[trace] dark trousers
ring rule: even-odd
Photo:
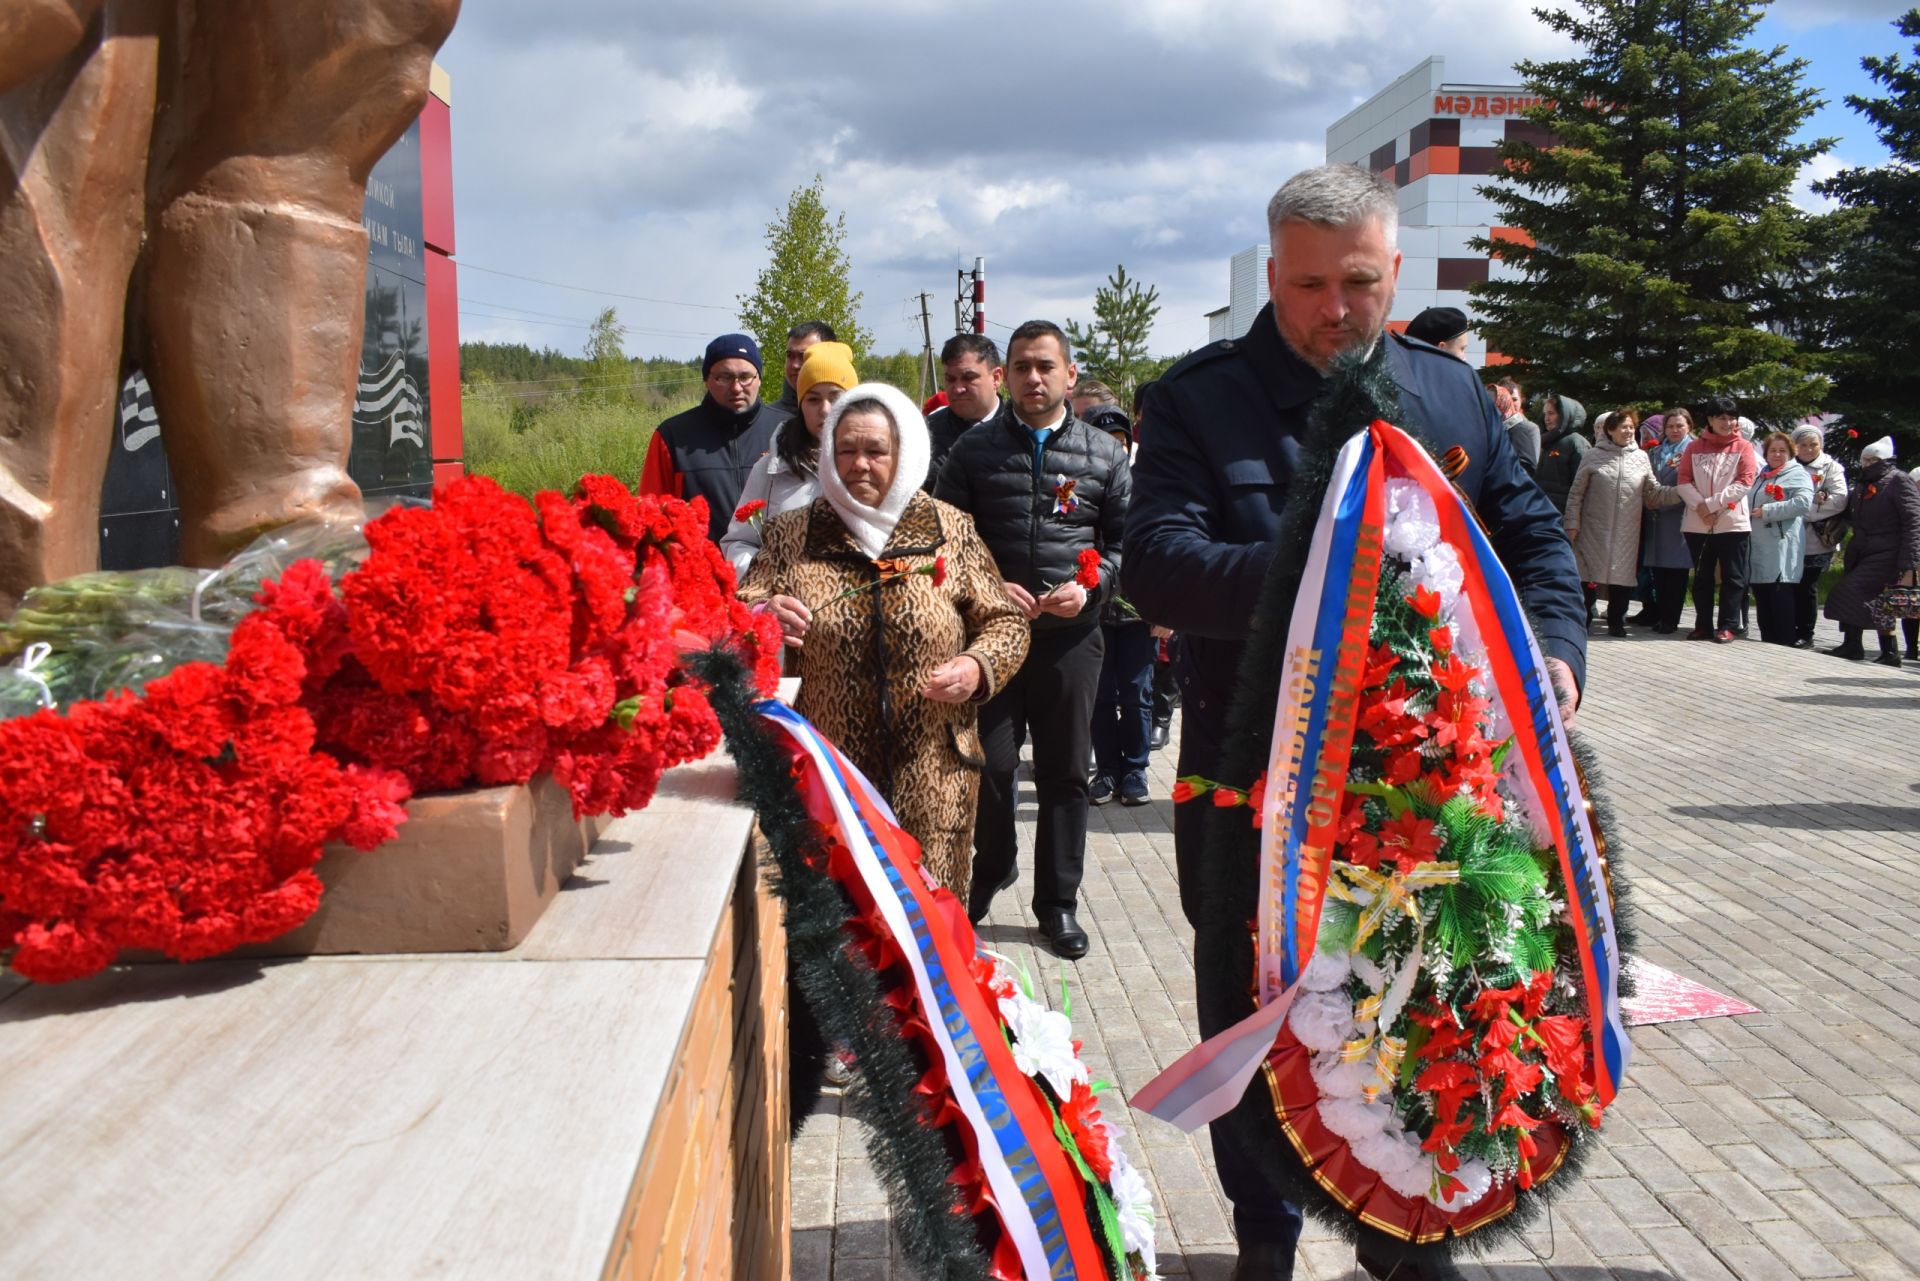
[[[1116,625],[1103,625],[1105,652],[1092,719],[1091,738],[1096,773],[1118,784],[1127,774],[1144,774],[1149,758],[1148,742],[1153,712],[1152,684],[1156,644],[1148,626],[1142,621]]]
[[[1902,619],[1902,627],[1908,657],[1920,656],[1920,620],[1912,619]]]
[[[1031,734],[1034,778],[1038,803],[1033,908],[1036,913],[1075,909],[1083,871],[1089,800],[1088,766],[1092,713],[1104,655],[1102,627],[1092,624],[1034,631],[1025,662],[1011,681],[981,708],[979,727],[985,759],[977,813],[972,902],[984,910],[985,898],[1017,869],[1016,774],[1021,743]]]
[[[1170,652],[1171,641],[1155,641],[1155,657],[1152,670],[1152,718],[1155,723],[1164,724],[1170,723],[1174,710],[1180,705],[1180,696],[1174,676]]]
[[[1696,615],[1695,630],[1733,632],[1741,628],[1743,610],[1747,598],[1750,533],[1741,531],[1709,534],[1688,533],[1684,536],[1694,558],[1693,597]],[[1716,627],[1715,596],[1716,583],[1719,588]]]
[[[1792,646],[1797,636],[1795,596],[1799,586],[1792,583],[1764,583],[1753,587],[1754,604],[1758,619],[1761,638],[1766,643]]]
[[[1624,627],[1626,616],[1635,589],[1633,585],[1604,585],[1584,584],[1583,588],[1588,616],[1591,623],[1596,600],[1604,594],[1606,602],[1606,621],[1610,629]]]
[[[1210,1138],[1223,1191],[1233,1207],[1235,1235],[1242,1246],[1254,1241],[1293,1248],[1304,1225],[1300,1209],[1280,1196],[1248,1153],[1270,1136],[1240,1133],[1245,1123],[1236,1109],[1209,1123]],[[1201,865],[1207,817],[1212,807],[1199,800],[1175,806],[1174,837],[1181,906],[1190,924],[1203,929],[1206,918],[1200,903],[1204,883]],[[1177,772],[1217,779],[1220,744],[1190,724],[1182,725]],[[1195,944],[1196,990],[1210,994],[1246,992],[1252,973],[1215,973],[1212,969],[1223,949]],[[1218,1034],[1251,1010],[1236,1007],[1236,1002],[1204,998],[1197,1001],[1201,1039]]]
[[[1832,553],[1806,556],[1800,581],[1793,589],[1795,620],[1795,639],[1809,641],[1814,637],[1818,617],[1819,605],[1817,587],[1819,579],[1832,563]]]
[[[1687,599],[1688,568],[1654,568],[1651,572],[1654,578],[1654,604],[1655,622],[1664,632],[1676,630],[1683,615]]]

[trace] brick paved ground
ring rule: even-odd
[[[1634,1029],[1635,1061],[1588,1177],[1528,1239],[1466,1269],[1474,1277],[1568,1281],[1791,1281],[1798,1278],[1920,1279],[1920,707],[1920,675],[1748,642],[1722,647],[1637,632],[1628,640],[1594,639],[1590,698],[1580,721],[1601,752],[1640,904],[1643,957],[1760,1006],[1762,1014]],[[1196,1040],[1188,931],[1177,902],[1168,800],[1147,807],[1095,809],[1081,919],[1094,939],[1090,956],[1068,969],[1076,1021],[1091,1068],[1132,1092]],[[801,1133],[794,1154],[795,1276],[805,1281],[908,1277],[890,1253],[885,1206],[857,1130],[831,1095]],[[1234,1258],[1229,1222],[1205,1141],[1133,1114],[1129,1143],[1157,1186],[1163,1275],[1223,1279]],[[983,933],[991,947],[1014,955],[1057,987],[1060,962],[1035,948],[1026,877],[999,899]],[[1323,1281],[1355,1275],[1350,1251],[1310,1222],[1297,1276]],[[1170,794],[1173,754],[1155,756],[1153,794]]]

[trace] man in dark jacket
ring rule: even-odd
[[[967,333],[948,338],[942,349],[943,385],[947,403],[926,418],[931,442],[931,462],[924,488],[933,494],[944,463],[960,435],[1002,414],[1004,406],[999,394],[1005,378],[1000,353],[993,341],[985,335]]]
[[[1085,955],[1089,941],[1074,916],[1083,867],[1090,790],[1087,776],[1092,712],[1104,655],[1098,605],[1114,594],[1130,483],[1127,453],[1109,435],[1075,419],[1066,400],[1078,375],[1065,334],[1049,321],[1030,321],[1013,331],[1008,350],[1012,399],[1008,411],[958,437],[944,466],[934,496],[967,511],[998,564],[1008,594],[1033,623],[1031,645],[1021,670],[981,709],[979,727],[985,759],[977,820],[970,914],[977,922],[1016,874],[1015,777],[1021,744],[1031,732],[1038,809],[1033,909],[1050,947],[1067,960]],[[1091,590],[1076,582],[1080,555],[1090,549],[1098,556],[1098,585]]]
[[[752,337],[728,333],[710,342],[701,365],[707,393],[698,406],[661,422],[651,441],[643,464],[639,492],[662,493],[689,499],[702,496],[708,504],[709,536],[717,542],[728,528],[751,467],[767,452],[775,429],[787,419],[775,406],[760,402],[761,354]]]
[[[774,403],[785,418],[790,419],[799,415],[799,396],[795,385],[808,351],[818,343],[838,341],[834,329],[824,321],[815,320],[800,323],[787,331],[782,394]]]
[[[1516,460],[1506,431],[1470,366],[1426,346],[1384,333],[1401,255],[1396,251],[1397,198],[1393,188],[1356,167],[1328,165],[1292,178],[1270,204],[1270,302],[1244,339],[1220,341],[1189,356],[1158,381],[1141,427],[1137,489],[1129,512],[1123,592],[1145,617],[1178,633],[1175,663],[1184,708],[1177,774],[1216,778],[1232,694],[1255,603],[1275,553],[1281,512],[1300,458],[1300,439],[1332,358],[1345,349],[1384,342],[1406,421],[1441,453],[1458,445],[1468,460],[1455,479],[1475,505],[1534,619],[1568,717],[1584,670],[1586,628],[1580,580],[1559,517]],[[1212,1125],[1216,1160],[1241,1246],[1235,1278],[1290,1278],[1301,1218],[1268,1182],[1231,1112]],[[1251,953],[1246,973],[1207,973],[1220,948],[1196,948],[1200,1033],[1209,1037],[1250,1013]],[[1188,803],[1175,809],[1175,846],[1183,909],[1197,929],[1218,928],[1199,899],[1201,846],[1208,807]],[[1359,1260],[1376,1276],[1418,1281],[1458,1276],[1444,1258],[1362,1229]]]

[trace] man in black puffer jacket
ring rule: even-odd
[[[985,759],[976,828],[970,915],[977,922],[1016,874],[1015,776],[1020,748],[1030,729],[1038,807],[1033,908],[1043,934],[1055,952],[1068,960],[1084,956],[1089,941],[1074,916],[1083,869],[1089,797],[1088,767],[1092,710],[1104,654],[1098,610],[1117,583],[1130,479],[1126,453],[1109,435],[1075,419],[1066,400],[1078,376],[1064,332],[1048,321],[1029,321],[1014,331],[1008,346],[1009,409],[959,436],[942,470],[934,495],[969,513],[998,565],[1008,593],[1033,624],[1032,644],[1021,670],[982,708],[979,726]],[[1090,549],[1098,556],[1098,586],[1090,591],[1075,581],[1081,553]]]

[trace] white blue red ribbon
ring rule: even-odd
[[[914,994],[938,1048],[955,1102],[974,1138],[973,1147],[1002,1224],[1029,1279],[1104,1276],[1104,1258],[1093,1238],[1085,1206],[1085,1185],[1066,1157],[1030,1081],[1015,1066],[996,1010],[988,1003],[967,969],[977,944],[956,937],[919,868],[918,847],[868,780],[801,715],[781,703],[759,703],[755,710],[795,745],[816,770],[829,804],[821,808],[809,803],[811,817],[828,825],[848,850],[866,893],[887,925],[913,977]]]

